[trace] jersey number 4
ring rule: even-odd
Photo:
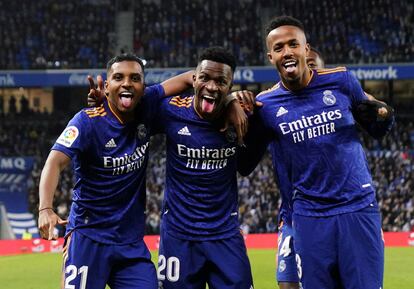
[[[285,257],[289,256],[290,255],[292,251],[291,246],[291,235],[288,235],[283,241],[281,247],[279,251],[279,255]]]

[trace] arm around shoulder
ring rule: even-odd
[[[161,84],[163,87],[166,96],[171,96],[180,94],[191,88],[193,83],[193,76],[195,72],[191,70],[168,79],[162,82]]]

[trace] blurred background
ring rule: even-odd
[[[208,46],[221,45],[232,51],[238,60],[234,89],[250,89],[256,93],[268,88],[279,80],[275,69],[269,66],[266,55],[264,26],[273,16],[291,15],[304,22],[309,43],[320,51],[328,67],[343,65],[355,73],[360,80],[364,90],[395,107],[397,121],[394,128],[388,136],[378,142],[361,132],[361,141],[365,147],[383,217],[383,231],[402,232],[414,231],[414,124],[414,2],[410,0],[348,0],[345,5],[341,0],[289,0],[267,1],[262,0],[216,1],[186,0],[87,0],[69,1],[65,0],[7,1],[0,0],[0,238],[9,239],[38,237],[37,225],[38,189],[40,174],[50,148],[74,113],[86,106],[86,96],[90,88],[85,76],[103,74],[108,59],[121,52],[133,52],[146,60],[146,84],[155,83],[194,67],[199,52]],[[277,231],[277,219],[280,197],[273,175],[270,155],[266,155],[254,172],[249,177],[239,177],[240,223],[244,233],[272,233]],[[163,136],[153,138],[147,176],[147,234],[158,234],[165,173],[165,145]],[[55,198],[54,208],[62,218],[66,218],[70,209],[73,180],[72,170],[68,169],[63,173]]]

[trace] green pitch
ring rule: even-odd
[[[55,289],[59,286],[61,262],[61,258],[60,254],[50,254],[37,254],[0,257],[0,287],[11,289]],[[385,272],[384,289],[410,289],[414,288],[414,248],[386,248]],[[275,266],[274,255],[276,250],[249,250],[249,255],[252,267],[254,280],[256,289],[267,289],[278,288],[274,279]],[[156,258],[154,253],[154,259]]]

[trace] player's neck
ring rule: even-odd
[[[124,124],[134,120],[135,116],[135,110],[127,112],[123,112],[118,110],[116,106],[109,101],[108,100],[108,104],[110,109],[113,114],[118,120],[120,123]]]
[[[296,91],[300,90],[304,88],[309,84],[311,80],[313,75],[313,71],[312,70],[307,68],[299,79],[292,81],[287,81],[282,79],[282,83],[285,88],[291,91]]]

